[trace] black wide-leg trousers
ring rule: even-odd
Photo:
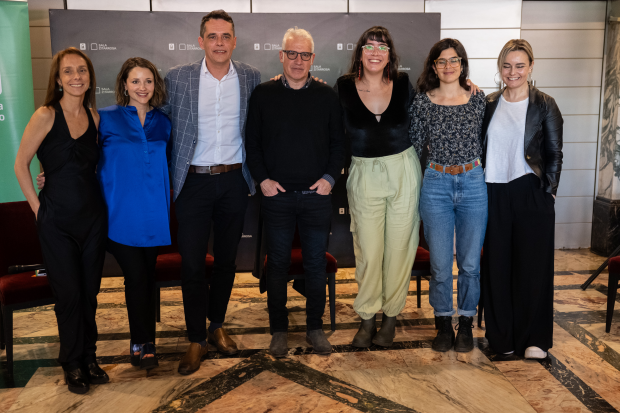
[[[188,173],[182,189],[175,202],[177,219],[179,224],[177,240],[182,261],[182,290],[185,319],[190,342],[199,342],[207,339],[206,317],[213,323],[223,323],[233,286],[235,277],[237,249],[241,239],[248,202],[249,189],[240,168],[232,171],[215,175]],[[212,222],[214,234],[213,246],[214,266],[210,281],[207,282],[205,271],[206,267],[205,262]]]
[[[108,251],[114,256],[122,270],[124,275],[125,295],[132,344],[144,344],[150,342],[155,343],[156,321],[156,303],[154,302],[155,274],[158,247],[137,247],[120,244],[108,238]]]
[[[49,283],[55,299],[55,311],[58,327],[60,343],[59,360],[64,370],[72,370],[80,367],[82,363],[96,362],[96,344],[98,336],[96,320],[97,296],[99,292],[105,256],[107,233],[106,219],[103,214],[94,217],[90,223],[80,223],[79,231],[68,231],[54,222],[53,214],[40,208],[37,223],[40,242]]]
[[[508,183],[488,183],[488,221],[484,247],[482,271],[482,287],[486,333],[489,344],[496,352],[503,353],[512,351],[521,356],[527,347],[535,346],[545,351],[552,347],[553,323],[554,271],[554,232],[555,222],[554,197],[540,188],[540,180],[535,174],[527,174]]]

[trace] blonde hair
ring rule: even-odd
[[[509,53],[515,51],[521,51],[525,52],[528,57],[530,64],[531,65],[534,60],[534,56],[532,47],[526,40],[522,39],[512,39],[507,42],[502,49],[499,55],[497,63],[498,69],[500,73],[504,63]]]
[[[314,42],[312,37],[308,31],[299,28],[296,26],[287,30],[283,38],[282,47],[284,50],[287,40],[292,39],[296,37],[304,38],[310,41],[311,47],[311,52],[314,53]]]

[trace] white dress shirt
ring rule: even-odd
[[[231,61],[228,73],[220,80],[214,78],[207,68],[205,60],[203,58],[199,84],[198,115],[198,138],[191,164],[199,166],[229,165],[243,162],[243,142],[240,130],[240,88],[238,75]]]
[[[486,158],[485,179],[487,183],[507,183],[529,173],[534,173],[525,160],[524,137],[525,131],[527,110],[529,102],[529,98],[519,102],[507,102],[502,95],[488,129],[488,141]]]

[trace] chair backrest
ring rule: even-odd
[[[177,235],[178,231],[178,223],[175,210],[175,204],[172,200],[172,192],[171,190],[170,213],[170,227],[171,245],[167,246],[161,246],[158,250],[158,254],[178,253]]]
[[[26,201],[19,202],[0,203],[0,276],[6,275],[7,268],[12,265],[44,264],[36,226],[34,214]]]

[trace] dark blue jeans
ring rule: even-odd
[[[322,329],[322,322],[326,301],[326,254],[332,214],[331,195],[305,194],[298,192],[284,192],[271,197],[262,197],[262,210],[267,238],[268,269],[267,278],[267,290],[270,325],[272,332],[286,332],[288,328],[287,291],[288,273],[291,260],[291,252],[296,226],[299,230],[305,278],[306,304],[306,322],[308,331]]]

